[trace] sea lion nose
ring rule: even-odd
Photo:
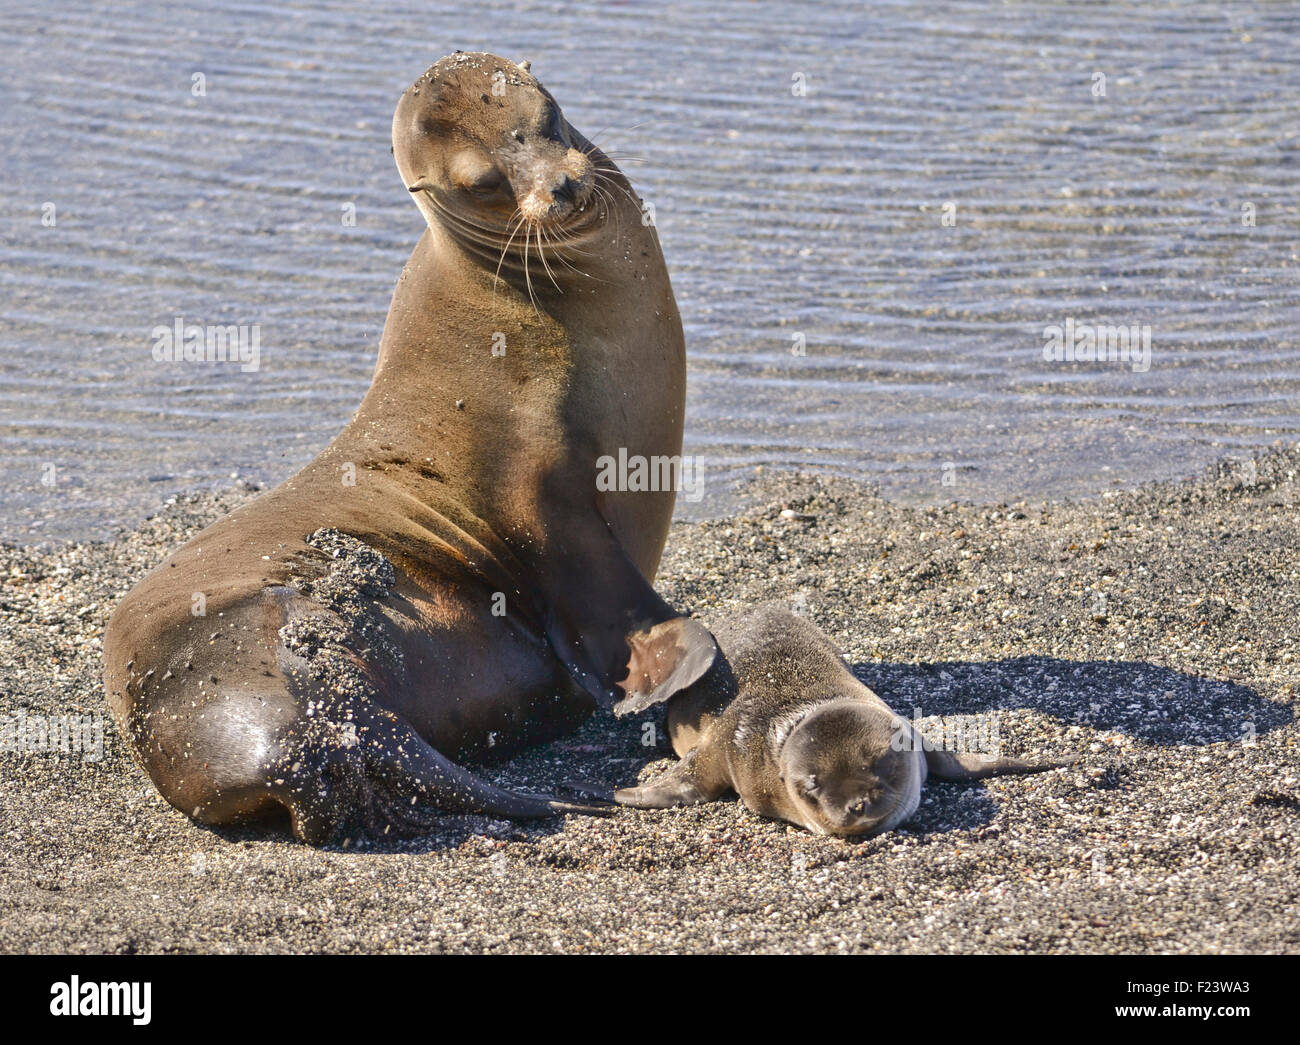
[[[536,220],[560,213],[564,207],[575,203],[580,184],[567,173],[549,184],[541,181],[519,201],[520,208],[526,218]]]
[[[578,182],[565,173],[551,190],[551,195],[556,202],[574,202],[578,189]]]

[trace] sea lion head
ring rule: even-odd
[[[796,722],[780,746],[779,777],[806,826],[819,833],[850,836],[869,835],[889,830],[909,817],[918,807],[923,776],[920,756],[910,748],[907,724],[887,710],[852,700],[832,700],[815,708]]]
[[[553,97],[528,70],[528,62],[520,65],[490,54],[458,52],[439,61],[404,92],[393,118],[393,151],[400,174],[431,226],[440,226],[458,238],[504,250],[513,235],[521,247],[530,235],[554,244],[568,239],[599,216],[597,183],[602,168],[613,167],[565,119]]]

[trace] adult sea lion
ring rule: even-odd
[[[353,420],[317,458],[286,482],[200,532],[140,582],[113,613],[105,638],[105,680],[111,707],[137,759],[170,803],[202,823],[226,823],[284,808],[299,839],[318,844],[354,831],[419,831],[437,811],[535,817],[592,807],[497,790],[455,763],[466,758],[504,757],[572,730],[601,703],[666,698],[707,671],[716,650],[708,631],[666,605],[651,588],[672,513],[675,491],[598,491],[598,461],[621,452],[680,461],[686,371],[682,328],[658,240],[630,184],[610,159],[566,122],[553,98],[525,68],[492,55],[458,53],[437,63],[401,96],[391,136],[397,167],[427,223],[394,293],[371,386]]]
[[[612,793],[616,803],[641,808],[664,808],[710,802],[733,790],[752,812],[798,824],[816,833],[851,836],[876,834],[898,826],[915,812],[927,773],[943,780],[965,781],[998,774],[1044,771],[1068,762],[1031,764],[1012,759],[949,751],[933,747],[846,668],[841,652],[815,625],[779,606],[767,605],[740,613],[712,629],[723,654],[698,682],[668,699],[667,724],[678,763],[649,784]],[[654,704],[653,698],[636,702],[640,708]]]

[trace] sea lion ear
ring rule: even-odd
[[[698,622],[686,617],[677,617],[657,624],[647,629],[634,630],[626,638],[630,652],[627,677],[617,685],[627,696],[612,708],[616,716],[623,717],[663,702],[700,679],[714,663],[718,649],[712,634]]]

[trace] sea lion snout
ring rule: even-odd
[[[558,149],[554,147],[557,143],[546,142],[542,147],[533,149],[523,162],[514,164],[515,173],[511,183],[517,183],[516,197],[520,211],[525,219],[531,222],[559,223],[576,211],[585,208],[591,196],[592,165],[585,154],[574,148]]]

